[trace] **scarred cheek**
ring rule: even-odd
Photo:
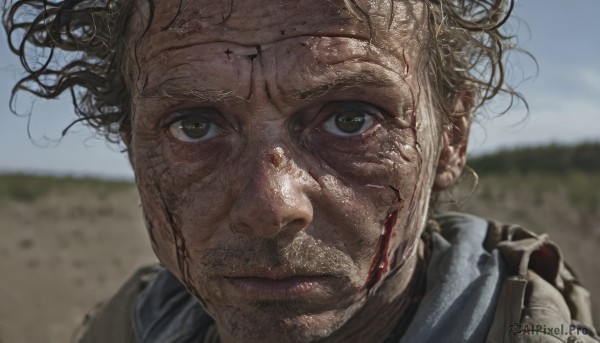
[[[388,214],[384,222],[384,226],[376,247],[376,252],[371,263],[366,281],[363,287],[363,289],[367,291],[367,295],[370,293],[374,286],[380,282],[389,270],[390,266],[390,242],[392,238],[392,234],[396,225],[398,212],[400,208]]]
[[[202,277],[197,274],[198,267],[197,250],[203,248],[214,233],[215,227],[211,227],[211,218],[220,215],[212,212],[210,205],[220,209],[222,200],[218,195],[224,192],[216,190],[221,182],[211,182],[216,186],[212,188],[197,184],[190,184],[177,176],[170,173],[169,177],[160,178],[160,183],[155,191],[151,193],[144,203],[144,208],[154,209],[153,213],[149,215],[149,222],[153,224],[148,226],[153,245],[157,247],[157,255],[162,263],[166,265],[176,275],[191,294],[202,302],[201,294]],[[208,197],[212,201],[205,201]]]
[[[223,205],[219,206],[224,200],[222,194],[227,192],[220,186],[224,184],[214,171],[218,169],[219,163],[210,163],[220,155],[208,149],[194,149],[182,148],[177,144],[173,151],[168,139],[143,134],[138,130],[131,147],[136,171],[136,177],[145,214],[148,232],[154,249],[161,262],[174,271],[192,294],[199,298],[199,291],[195,288],[192,253],[199,243],[211,236],[210,230],[201,230],[192,220],[197,220],[204,224],[208,218],[218,217],[221,213],[214,213],[214,208],[223,208]],[[185,157],[199,159],[194,162],[181,162],[181,153]]]
[[[406,189],[396,189],[390,186],[391,191],[384,192],[390,195],[392,192],[395,200],[388,204],[389,211],[384,219],[380,235],[375,245],[374,251],[363,287],[359,289],[366,292],[367,296],[382,283],[385,278],[391,274],[396,272],[403,268],[415,246],[420,232],[420,219],[417,207],[420,203],[420,200],[403,191],[411,191]],[[417,186],[413,191],[415,194],[420,187]],[[385,198],[390,199],[387,195]]]
[[[364,186],[369,189],[370,198],[373,203],[377,203],[379,208],[385,209],[385,216],[379,237],[375,245],[374,253],[371,260],[366,279],[362,288],[369,294],[380,284],[385,277],[395,270],[403,266],[406,255],[414,242],[415,233],[419,231],[416,219],[418,209],[413,207],[419,203],[421,186],[418,177],[421,171],[419,163],[415,163],[418,159],[411,157],[406,160],[393,164],[393,168],[389,168],[387,173],[382,172],[381,177],[373,179],[377,184],[368,184]],[[409,157],[409,152],[404,155]],[[394,173],[389,173],[391,169]],[[397,222],[401,223],[398,227]]]

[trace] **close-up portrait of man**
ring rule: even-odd
[[[133,168],[148,237],[160,264],[140,269],[115,294],[87,316],[76,339],[81,342],[599,342],[592,317],[590,294],[577,280],[555,243],[526,229],[462,213],[436,211],[436,201],[464,175],[469,132],[476,113],[497,95],[521,98],[505,81],[505,53],[519,47],[502,30],[515,4],[509,0],[63,0],[15,0],[5,4],[3,22],[11,51],[19,56],[26,73],[12,90],[50,99],[70,92],[77,117],[112,142],[121,142]]]

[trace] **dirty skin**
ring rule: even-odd
[[[407,69],[418,57],[413,35],[377,35],[369,41],[367,25],[327,2],[303,2],[303,18],[298,18],[296,2],[266,3],[261,7],[249,2],[237,2],[224,30],[219,24],[222,4],[203,1],[189,3],[157,1],[155,21],[138,46],[139,57],[133,61],[135,110],[132,150],[144,208],[148,210],[148,229],[160,260],[204,306],[215,321],[222,342],[317,341],[326,337],[338,341],[376,341],[375,332],[390,332],[404,314],[404,303],[412,291],[409,284],[416,258],[411,254],[419,231],[421,212],[411,216],[407,211],[419,208],[431,185],[419,182],[423,172],[419,142],[423,130],[437,127],[419,119],[426,109],[419,107],[415,68]],[[229,279],[269,279],[302,277],[306,275],[332,275],[315,281],[313,289],[287,302],[291,306],[263,307]],[[191,142],[172,135],[169,125],[191,115],[208,119],[220,129],[220,134]],[[342,135],[334,125],[336,112],[355,107],[374,119],[374,124],[354,136]],[[410,25],[394,21],[394,32],[409,32]],[[388,28],[388,21],[373,24],[374,33]],[[145,22],[142,17],[137,35],[144,35]],[[157,168],[167,170],[166,177],[158,176]],[[361,332],[367,324],[372,330]],[[156,149],[158,157],[148,150]]]

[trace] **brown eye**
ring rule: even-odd
[[[365,114],[360,114],[349,112],[343,112],[335,115],[335,126],[341,131],[348,134],[354,134],[360,131],[365,125],[367,119]]]
[[[177,139],[184,142],[199,142],[217,136],[221,131],[215,124],[205,117],[197,115],[192,115],[184,117],[180,120],[176,121],[169,126],[169,131],[172,136]]]
[[[332,134],[340,136],[356,136],[361,134],[373,126],[374,122],[373,116],[364,112],[359,111],[351,109],[353,110],[345,110],[334,112],[332,116],[323,124],[323,129]]]
[[[179,121],[179,127],[183,133],[187,136],[193,139],[197,139],[201,138],[206,135],[209,131],[210,127],[210,122],[205,118],[190,118]]]

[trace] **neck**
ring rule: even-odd
[[[321,342],[346,342],[350,341],[373,342],[383,342],[387,338],[396,337],[395,341],[399,340],[413,317],[424,289],[424,284],[426,264],[425,262],[423,241],[421,240],[417,251],[397,272],[385,279],[377,291],[371,295],[361,310],[332,335]]]

